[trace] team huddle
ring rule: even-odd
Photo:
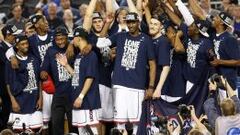
[[[28,22],[30,25],[29,30],[34,29],[35,33],[27,34],[17,29],[15,25],[7,24],[1,29],[4,39],[0,45],[0,54],[2,66],[0,71],[3,75],[4,89],[9,97],[11,107],[9,116],[4,121],[12,124],[14,130],[30,129],[35,130],[47,130],[49,121],[51,121],[51,135],[64,135],[64,122],[66,118],[69,132],[73,132],[77,126],[79,135],[92,134],[105,134],[104,126],[105,122],[114,122],[119,130],[125,129],[125,123],[132,123],[132,134],[147,135],[138,129],[139,122],[149,124],[141,118],[143,109],[142,105],[143,101],[163,101],[169,103],[177,101],[192,92],[201,89],[203,85],[212,74],[222,75],[233,90],[237,89],[236,83],[237,79],[237,68],[240,58],[239,43],[232,33],[233,18],[225,12],[221,12],[214,16],[201,14],[195,0],[189,1],[190,11],[181,0],[174,3],[162,1],[161,6],[164,13],[160,15],[158,13],[152,14],[149,9],[147,0],[143,0],[135,5],[132,0],[127,0],[128,8],[120,8],[113,12],[114,0],[105,0],[107,11],[104,16],[95,11],[97,0],[91,0],[89,4],[81,26],[77,26],[71,34],[63,25],[51,31],[45,16],[41,14],[35,14],[30,17]],[[220,99],[226,98],[226,90],[219,88]],[[99,129],[100,122],[102,126]]]

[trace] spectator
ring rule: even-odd
[[[28,6],[25,4],[27,3],[26,0],[15,0],[15,4],[16,3],[20,4],[23,10],[22,15],[24,18],[27,18],[31,15],[30,10]]]
[[[75,25],[82,26],[84,19],[85,14],[88,6],[87,4],[82,4],[79,6],[79,10],[81,18],[74,23],[77,24]]]
[[[58,17],[57,14],[57,6],[54,2],[50,2],[49,4],[48,2],[48,15],[47,19],[49,26],[49,27],[51,30],[55,30],[58,26],[65,24],[64,23],[62,19],[63,18]]]
[[[71,7],[71,5],[70,0],[61,0],[61,7],[58,12],[58,14],[57,12],[58,16],[62,18],[64,14],[64,11],[68,9],[70,9],[72,12],[74,21],[72,22],[75,22],[80,19],[80,17],[79,10],[76,9]]]
[[[13,131],[12,131],[9,129],[4,129],[6,130],[2,130],[0,134],[1,135],[14,135]]]
[[[234,19],[235,19],[234,28],[234,32],[236,36],[237,36],[239,41],[240,41],[240,5],[236,5],[233,11]]]
[[[229,130],[234,127],[240,127],[240,102],[238,98],[237,99],[236,91],[234,91],[229,83],[226,79],[221,76],[220,80],[220,84],[221,82],[223,84],[229,98],[226,98],[221,101],[219,105],[215,98],[217,95],[218,97],[217,92],[218,94],[217,83],[214,81],[210,81],[209,88],[211,94],[210,98],[205,101],[204,106],[205,113],[206,113],[211,126],[214,127],[215,127],[215,133],[218,135],[226,135],[228,131]],[[221,112],[217,110],[220,107]]]
[[[73,35],[73,30],[77,27],[75,23],[74,22],[73,14],[71,10],[69,9],[65,9],[67,10],[64,10],[63,18],[64,24],[67,29],[69,33],[69,34]]]
[[[20,4],[16,3],[12,5],[12,10],[13,18],[10,19],[5,23],[15,25],[17,28],[22,30],[24,29],[24,25],[26,21],[26,19],[22,17],[22,12],[23,10]]]
[[[200,6],[204,11],[207,15],[216,16],[218,14],[219,14],[220,11],[215,9],[212,9],[211,6],[211,2],[210,4],[211,0],[200,0]]]

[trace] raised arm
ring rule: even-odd
[[[138,10],[134,4],[132,0],[127,0],[128,5],[129,9],[129,12],[134,12],[138,14],[139,14],[138,11]]]
[[[148,0],[143,0],[142,5],[145,15],[146,21],[149,27],[151,19],[152,18],[150,10],[148,4]]]
[[[192,15],[189,10],[186,6],[181,0],[177,0],[176,5],[178,8],[178,9],[182,15],[186,24],[188,25],[186,26],[190,26],[194,21],[193,17],[192,16]]]
[[[182,22],[180,18],[171,10],[164,4],[162,4],[165,11],[167,15],[168,15],[172,22],[178,26],[180,26],[180,25]]]
[[[190,7],[192,10],[193,14],[197,16],[198,18],[202,20],[206,20],[207,13],[206,15],[205,12],[204,13],[201,7],[200,8],[198,1],[194,0],[188,0],[188,2],[190,6]]]
[[[136,4],[136,8],[140,17],[141,19],[143,14],[143,10],[142,6],[143,0],[137,0]]]
[[[106,0],[105,5],[106,3],[106,12],[107,16],[109,14],[111,14],[115,12],[115,9],[113,7],[113,0]],[[116,0],[114,0],[114,1],[115,1]]]
[[[86,11],[84,18],[83,27],[87,32],[91,32],[90,31],[92,24],[92,16],[96,6],[97,0],[91,0],[87,9],[86,10]]]

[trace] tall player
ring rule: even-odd
[[[133,134],[136,134],[137,130],[137,122],[139,122],[141,114],[141,108],[142,102],[144,98],[144,93],[147,98],[151,97],[154,87],[155,76],[156,72],[156,68],[155,57],[153,49],[152,39],[148,36],[140,32],[139,27],[140,22],[139,17],[137,13],[130,12],[126,17],[127,25],[130,32],[125,32],[114,35],[109,38],[99,38],[97,45],[100,48],[107,46],[116,45],[117,49],[113,74],[112,81],[114,93],[114,121],[117,122],[118,129],[124,129],[127,122],[133,123],[134,129]],[[147,78],[147,70],[146,66],[149,65],[150,69],[149,74],[149,83],[147,87],[147,91],[145,91],[145,86]],[[123,96],[125,100],[122,100]]]

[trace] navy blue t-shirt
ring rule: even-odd
[[[33,55],[35,55],[40,61],[41,63],[43,60],[45,55],[48,48],[54,44],[52,44],[53,38],[53,34],[52,32],[48,32],[46,40],[42,41],[38,36],[37,34],[33,35],[34,36],[29,37],[29,42],[30,46],[29,46],[30,48],[29,49]]]
[[[214,43],[214,47],[215,53],[218,59],[227,60],[239,60],[240,58],[240,54],[238,46],[238,43],[235,37],[229,33],[227,32],[225,32],[220,35],[215,37],[213,41]],[[237,67],[236,67],[219,66],[215,69],[217,69],[218,73],[222,75],[227,78],[228,81],[233,89],[236,89],[237,73]]]
[[[96,54],[92,51],[87,55],[84,56],[80,54],[77,55],[74,64],[74,75],[72,79],[72,83],[73,91],[72,93],[73,101],[74,102],[81,92],[84,85],[85,80],[88,78],[92,78],[94,79],[92,84],[89,90],[85,96],[83,100],[83,101],[82,105],[80,109],[84,110],[85,109],[91,110],[100,108],[101,107],[99,89],[99,79],[98,62]]]
[[[202,36],[200,36],[198,40],[194,40],[190,38],[187,34],[187,29],[188,29],[187,25],[183,24],[182,23],[181,28],[184,34],[184,46],[186,50],[186,56],[187,54],[186,61],[184,64],[184,75],[185,79],[195,84],[198,83],[201,79],[204,73],[209,70],[209,56],[208,52],[213,46],[211,41],[206,38]]]
[[[157,85],[160,78],[161,73],[163,68],[163,66],[170,66],[170,60],[171,52],[170,54],[171,49],[171,45],[167,37],[165,36],[162,36],[158,37],[159,38],[153,40],[153,44],[154,46],[156,59],[157,69],[155,83],[155,85]]]
[[[30,56],[25,60],[21,60],[19,59],[20,64],[18,69],[12,69],[10,62],[9,61],[6,65],[6,76],[5,74],[7,84],[11,87],[10,88],[11,92],[16,99],[20,107],[21,108],[19,113],[22,114],[27,114],[32,113],[36,111],[36,105],[39,95],[39,78],[40,64],[37,58]],[[19,57],[18,55],[17,58]]]
[[[155,55],[154,53],[152,40],[150,37],[143,33],[135,37],[131,36],[129,33],[123,32],[122,33],[118,33],[110,37],[111,43],[117,47],[116,54],[114,69],[113,73],[112,82],[115,85],[125,86],[126,87],[138,89],[145,89],[145,85],[147,78],[147,71],[148,61],[151,60],[155,59]]]
[[[113,68],[113,64],[111,60],[110,60],[108,56],[110,49],[109,47],[102,48],[100,49],[96,47],[97,39],[98,41],[98,36],[92,32],[91,32],[88,38],[89,43],[93,46],[93,50],[96,54],[98,59],[99,71],[100,77],[99,84],[106,85],[104,86],[111,87],[111,76]]]
[[[56,58],[56,54],[63,54],[66,52],[66,48],[60,48],[55,45],[50,47],[49,47],[44,58],[43,64],[42,65],[41,70],[44,71],[48,72],[51,76],[54,82],[56,91],[55,91],[54,95],[57,96],[71,95],[71,76],[65,68],[58,62],[57,62]]]

